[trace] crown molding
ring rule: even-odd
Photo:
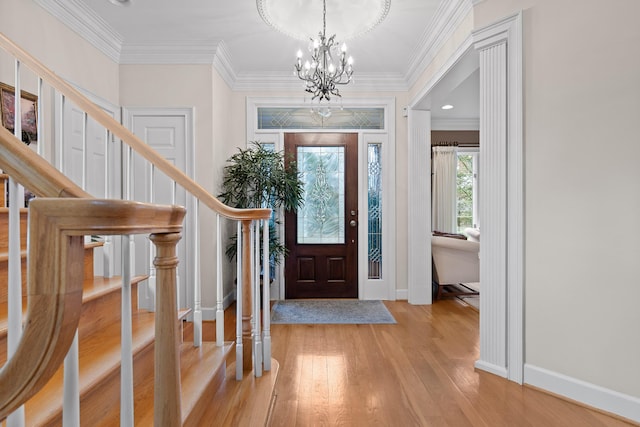
[[[222,39],[218,44],[213,60],[213,65],[223,79],[230,88],[234,87],[237,80],[237,76],[233,68],[232,59],[224,41]]]
[[[123,44],[120,58],[120,64],[213,64],[219,43],[221,42],[200,40],[202,41],[153,41],[138,43],[127,43]]]
[[[117,32],[83,2],[79,0],[34,0],[40,6],[61,22],[74,31],[113,61],[119,64],[121,49],[124,38]]]
[[[212,64],[232,90],[299,90],[300,83],[288,73],[262,73],[240,74],[235,72],[232,60],[223,41],[170,41],[135,43],[125,43],[124,38],[81,0],[35,0],[36,3],[95,47],[108,57],[118,64]],[[431,62],[446,40],[448,40],[475,4],[483,0],[446,0],[439,7],[431,24],[425,29],[418,48],[410,61],[405,74],[357,74],[352,85],[344,92],[385,91],[407,91],[417,80]]]
[[[417,49],[409,63],[405,77],[408,87],[413,85],[438,53],[446,41],[450,39],[453,34],[463,20],[473,8],[471,0],[446,0],[440,4],[430,25],[426,27]]]

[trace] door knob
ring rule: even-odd
[[[350,226],[352,227],[356,227],[357,225],[357,221],[355,220],[351,220],[349,223]]]

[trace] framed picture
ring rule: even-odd
[[[37,129],[37,96],[25,91],[21,91],[21,113],[22,139],[27,145],[34,143],[38,140]],[[0,82],[0,117],[2,125],[7,129],[13,132],[15,124],[15,90],[13,87]]]

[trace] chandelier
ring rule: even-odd
[[[352,57],[346,58],[347,46],[343,43],[339,49],[338,44],[335,40],[335,34],[326,39],[326,0],[323,0],[323,27],[317,39],[310,39],[309,50],[311,54],[311,61],[306,60],[303,66],[302,59],[303,55],[301,50],[298,50],[294,73],[297,77],[305,82],[305,91],[312,94],[312,101],[319,97],[319,101],[331,99],[331,95],[341,97],[337,86],[348,84],[351,80],[353,72],[352,65],[353,61]]]

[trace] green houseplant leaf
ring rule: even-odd
[[[275,213],[282,207],[287,211],[296,211],[303,203],[303,185],[299,175],[295,161],[285,162],[284,152],[271,150],[256,141],[252,141],[248,149],[240,149],[229,158],[225,167],[222,186],[222,191],[219,195],[220,200],[231,206],[239,208],[256,208],[267,207],[273,209]],[[279,264],[286,253],[286,249],[277,233],[276,226],[278,220],[275,214],[269,224],[269,249],[272,264]],[[227,248],[226,253],[229,259],[234,259],[236,252],[236,237],[234,234]]]

